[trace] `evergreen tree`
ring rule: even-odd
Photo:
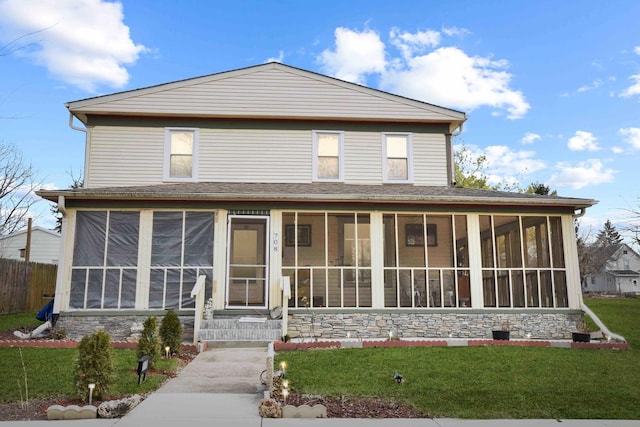
[[[615,245],[622,243],[623,239],[612,223],[607,219],[602,230],[598,233],[596,241],[599,246],[604,247]]]

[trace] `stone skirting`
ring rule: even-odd
[[[390,331],[394,337],[403,338],[490,338],[493,330],[499,330],[508,325],[511,337],[517,339],[526,339],[530,338],[551,340],[570,339],[583,319],[582,311],[567,310],[562,312],[508,312],[504,311],[432,312],[414,312],[397,310],[343,313],[315,310],[311,311],[289,312],[287,334],[292,338],[320,339],[324,340],[352,338],[370,339],[375,338],[388,338]]]
[[[80,340],[86,335],[91,335],[99,329],[102,329],[109,333],[112,340],[123,341],[132,340],[136,341],[142,330],[143,323],[148,317],[153,315],[157,317],[158,324],[159,326],[165,312],[154,313],[156,312],[129,314],[131,313],[106,312],[102,313],[90,312],[92,313],[73,312],[75,313],[62,313],[58,318],[55,325],[56,331],[64,331],[64,336],[69,339],[74,340]],[[183,341],[191,341],[193,334],[194,317],[192,313],[187,315],[178,315],[183,328]]]

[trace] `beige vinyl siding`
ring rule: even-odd
[[[142,90],[138,96],[135,92],[115,99],[89,101],[77,111],[91,111],[95,113],[122,113],[166,115],[176,114],[194,116],[281,117],[388,119],[404,121],[413,119],[446,121],[451,118],[426,105],[420,109],[414,102],[392,100],[388,94],[380,94],[375,91],[349,87],[344,82],[313,75],[309,76],[283,69],[271,68],[243,74],[233,74],[227,78],[215,75],[167,85],[165,91],[160,87],[153,90]]]
[[[200,129],[199,182],[247,182],[302,183],[311,182],[312,174],[312,130],[286,130]]]
[[[382,168],[381,157],[382,153],[380,132],[345,132],[344,140],[345,170],[345,182],[351,184],[372,184],[376,185],[382,183]]]
[[[89,152],[89,169],[86,179],[86,187],[100,187],[138,185],[150,185],[162,182],[163,170],[164,128],[100,126],[92,128]]]
[[[413,170],[414,184],[428,186],[444,186],[448,185],[447,171],[446,140],[444,134],[432,134],[412,133]]]

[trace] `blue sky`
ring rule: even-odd
[[[489,161],[487,172],[495,182],[546,183],[562,195],[600,200],[583,218],[583,228],[598,230],[607,218],[622,228],[630,216],[626,210],[640,208],[638,181],[640,149],[640,2],[635,0],[610,2],[594,1],[330,1],[184,1],[0,0],[0,141],[21,147],[24,157],[38,169],[45,188],[66,188],[71,182],[70,171],[77,177],[83,170],[84,134],[69,129],[65,102],[245,67],[273,60],[466,112],[469,118],[458,141],[475,153],[486,153]],[[49,226],[48,205],[43,203],[35,213],[37,225]]]

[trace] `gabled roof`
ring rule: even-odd
[[[425,205],[453,205],[506,207],[511,206],[538,208],[582,209],[596,204],[595,200],[486,190],[465,188],[425,186],[416,186],[409,184],[367,185],[356,185],[340,183],[310,183],[288,184],[246,183],[221,183],[205,182],[195,183],[162,184],[147,186],[95,188],[89,189],[37,191],[37,194],[51,201],[57,201],[59,196],[65,196],[68,200],[173,201],[241,201],[256,202],[321,203],[396,204]]]
[[[466,115],[462,112],[393,94],[276,62],[265,64],[117,93],[70,102],[66,104],[68,110],[86,125],[89,115],[166,116],[210,118],[240,118],[314,120],[342,120],[388,122],[447,123],[452,132],[466,120]]]

